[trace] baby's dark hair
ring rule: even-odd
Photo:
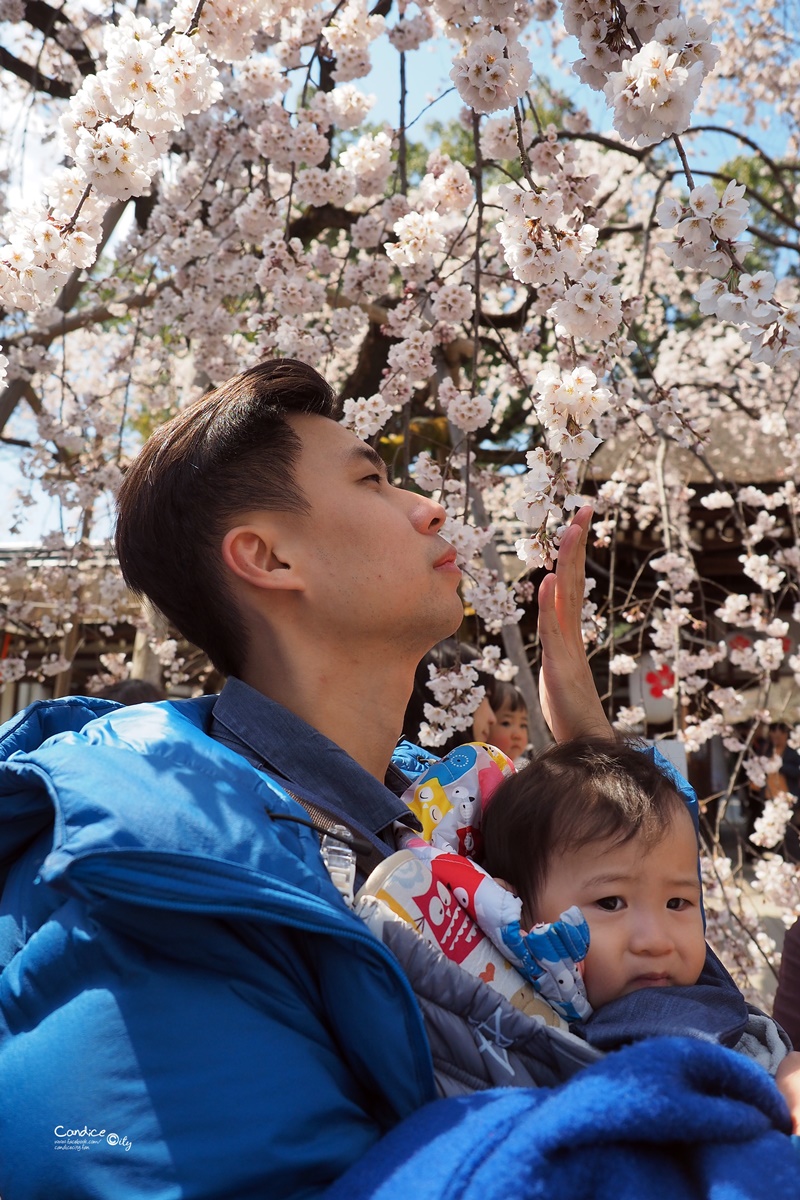
[[[483,865],[489,873],[510,883],[522,899],[527,914],[535,919],[537,902],[553,856],[567,849],[574,850],[589,843],[610,839],[619,846],[640,835],[650,847],[660,842],[675,814],[686,806],[671,780],[659,770],[647,748],[637,750],[626,743],[596,738],[578,738],[551,746],[540,752],[520,772],[503,781],[494,793],[483,817]]]

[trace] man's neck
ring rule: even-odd
[[[303,671],[296,656],[281,666],[272,659],[267,666],[253,661],[241,675],[246,683],[291,711],[339,746],[367,771],[382,783],[402,727],[405,710],[412,688],[415,663],[389,664],[377,657],[369,662],[362,651],[359,660],[338,655],[328,655],[325,661],[315,661]]]

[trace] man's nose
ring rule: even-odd
[[[438,502],[429,497],[404,490],[404,494],[411,502],[409,517],[415,528],[426,534],[436,534],[441,530],[447,518],[447,514],[443,506]]]

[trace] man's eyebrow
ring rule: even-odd
[[[365,459],[370,465],[375,467],[386,479],[388,475],[386,464],[379,454],[371,446],[364,444],[365,445],[355,447],[349,452],[348,459],[355,461],[361,459]]]

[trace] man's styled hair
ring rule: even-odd
[[[640,835],[648,847],[656,845],[665,834],[676,813],[686,806],[672,782],[660,771],[647,749],[638,750],[624,743],[596,738],[576,738],[546,748],[519,772],[503,781],[493,794],[483,817],[483,865],[491,875],[505,879],[518,892],[528,914],[536,920],[538,900],[554,855],[607,839],[619,846]]]
[[[246,649],[246,629],[227,585],[221,553],[221,540],[242,513],[256,509],[301,513],[309,507],[293,476],[302,442],[286,418],[293,414],[312,414],[334,418],[338,416],[335,393],[317,371],[301,361],[287,359],[264,362],[236,376],[185,409],[154,432],[127,471],[117,499],[116,548],[124,579],[135,594],[148,598],[188,640],[202,648],[223,675],[239,673]]]

